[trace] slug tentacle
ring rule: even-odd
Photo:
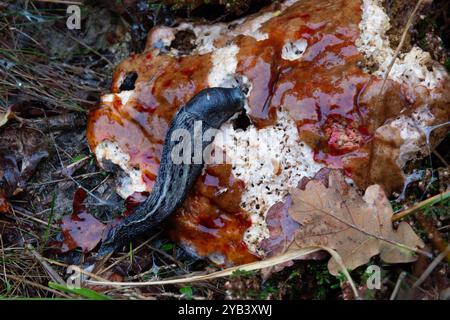
[[[235,114],[243,110],[244,98],[239,88],[230,89],[226,88],[210,88],[202,91],[192,98],[187,105],[179,110],[172,122],[166,136],[160,166],[155,184],[152,191],[147,200],[135,209],[133,213],[126,218],[118,225],[111,229],[106,239],[99,250],[99,256],[103,256],[126,244],[139,236],[143,235],[162,222],[181,205],[196,180],[201,173],[204,163],[204,158],[200,164],[188,163],[174,163],[172,157],[172,151],[176,143],[172,138],[174,131],[180,129],[186,129],[190,134],[191,139],[195,139],[194,134],[199,134],[203,135],[205,131],[211,128],[218,128]],[[202,132],[194,132],[194,123],[198,120],[202,121]],[[202,140],[202,153],[211,142]],[[194,149],[191,148],[190,160],[194,158]]]

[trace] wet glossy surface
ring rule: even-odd
[[[359,34],[358,25],[361,13],[360,1],[308,1],[294,6],[278,17],[271,19],[263,28],[269,35],[269,39],[255,44],[251,37],[240,38],[241,45],[239,70],[251,79],[256,79],[256,87],[252,91],[249,101],[252,111],[251,116],[255,123],[261,127],[274,122],[276,108],[285,108],[296,122],[300,135],[316,152],[315,160],[333,167],[345,167],[343,158],[350,156],[361,156],[360,152],[354,152],[366,145],[371,139],[370,129],[366,119],[368,112],[366,108],[358,103],[358,97],[371,78],[361,70],[362,55],[358,51],[355,44]],[[281,55],[283,46],[287,43],[296,41],[301,39],[307,42],[307,48],[301,58],[294,61],[284,60]]]
[[[199,256],[224,255],[224,264],[241,264],[257,260],[256,256],[248,252],[247,247],[243,241],[243,233],[251,226],[251,222],[247,214],[241,209],[239,205],[244,186],[242,181],[235,179],[232,174],[230,165],[217,165],[208,167],[198,181],[195,188],[178,213],[171,221],[168,229],[172,238],[181,243],[194,248]]]
[[[88,122],[88,141],[92,148],[102,141],[107,140],[116,142],[120,148],[130,155],[130,165],[140,167],[144,175],[144,179],[150,191],[156,178],[166,132],[170,122],[177,110],[193,96],[207,86],[206,77],[210,67],[210,57],[206,55],[194,58],[190,57],[178,58],[163,56],[154,57],[149,53],[134,56],[120,65],[114,76],[125,75],[129,72],[134,71],[138,73],[136,84],[137,97],[125,103],[116,95],[111,103],[107,103],[90,114]],[[113,87],[113,93],[117,89]]]
[[[95,248],[101,240],[104,235],[106,226],[86,211],[85,201],[87,194],[83,189],[78,189],[74,195],[73,206],[73,211],[71,215],[64,216],[60,222],[63,237],[63,241],[59,243],[60,251],[63,253],[80,247],[84,253],[89,252]]]
[[[341,168],[361,186],[368,181],[377,181],[376,177],[367,179],[374,130],[389,117],[398,114],[401,109],[411,107],[415,100],[400,85],[387,81],[385,95],[378,99],[381,81],[362,71],[363,58],[356,48],[355,42],[359,35],[358,25],[361,19],[361,2],[357,0],[320,0],[316,1],[302,1],[265,23],[260,31],[269,35],[267,40],[257,41],[249,36],[238,35],[233,42],[239,46],[237,73],[246,76],[252,83],[252,90],[248,101],[251,110],[249,115],[253,123],[260,128],[275,123],[277,107],[286,110],[296,122],[300,136],[315,152],[314,159],[333,168]],[[185,103],[196,93],[207,86],[207,78],[211,65],[211,55],[176,58],[164,55],[154,56],[153,51],[148,51],[134,56],[123,62],[115,74],[113,92],[117,92],[121,78],[125,78],[128,72],[137,71],[136,89],[138,93],[136,101],[130,101],[125,105],[120,100],[105,104],[92,113],[89,118],[88,139],[92,150],[102,140],[113,140],[131,156],[131,166],[141,166],[149,192],[156,177],[164,137],[170,121],[180,106]],[[240,196],[244,187],[242,182],[233,178],[228,166],[208,167],[176,217],[172,219],[169,231],[173,238],[195,248],[199,255],[206,256],[218,252],[226,256],[228,261],[236,264],[252,261],[256,258],[248,252],[242,240],[244,232],[251,225],[245,213],[240,210]],[[283,45],[299,40],[307,41],[307,49],[296,61],[282,59]]]

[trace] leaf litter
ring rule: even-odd
[[[75,194],[73,204],[73,213],[63,217],[60,223],[62,234],[64,239],[61,244],[61,254],[80,247],[84,253],[92,251],[99,243],[102,239],[106,230],[106,225],[98,220],[86,211],[86,206],[84,202],[86,199],[87,193],[82,189],[78,189]]]
[[[360,195],[355,188],[351,187],[345,182],[344,177],[340,171],[330,171],[328,188],[320,181],[312,180],[307,183],[304,190],[298,189],[291,190],[293,205],[288,211],[294,220],[302,225],[296,233],[290,249],[297,247],[324,246],[334,249],[341,257],[346,267],[351,270],[368,263],[373,256],[378,255],[385,263],[407,263],[417,260],[417,250],[424,247],[424,243],[416,234],[408,223],[402,221],[395,231],[391,221],[393,214],[392,208],[384,192],[380,186],[376,185],[369,186],[366,190],[364,196]],[[339,269],[334,259],[330,259],[328,263],[329,272],[335,275],[339,275]]]

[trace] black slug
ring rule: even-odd
[[[132,214],[127,217],[118,225],[111,229],[107,237],[103,242],[98,253],[100,257],[110,253],[149,231],[163,221],[179,207],[187,196],[188,192],[202,171],[204,160],[199,164],[176,164],[172,161],[171,152],[176,143],[171,138],[174,131],[178,129],[186,129],[194,140],[194,121],[202,121],[202,136],[205,131],[211,128],[217,129],[235,114],[244,110],[244,96],[239,88],[210,88],[202,91],[193,97],[187,104],[179,110],[174,118],[166,135],[159,169],[156,181],[152,191],[147,200],[137,207]],[[202,151],[212,142],[202,140]],[[194,155],[194,147],[191,151],[191,160]]]

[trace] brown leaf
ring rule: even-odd
[[[273,205],[269,210],[266,217],[266,221],[270,236],[261,242],[261,247],[269,258],[270,257],[285,252],[294,239],[295,234],[301,225],[298,223],[289,215],[288,210],[292,204],[292,200],[290,196],[283,202],[279,202]]]
[[[269,258],[286,252],[293,243],[295,235],[300,227],[300,224],[291,217],[288,210],[292,205],[292,199],[289,195],[284,202],[278,202],[271,207],[267,213],[266,218],[266,222],[269,233],[269,237],[261,241],[261,249],[265,252],[266,258]],[[303,177],[296,188],[304,190],[307,184],[312,180],[316,180],[321,182],[326,186],[328,186],[328,176],[332,169],[323,168],[317,172],[313,178]],[[279,272],[285,268],[293,265],[293,261],[288,261],[288,262],[277,265],[271,268],[263,269],[262,272],[264,278],[268,278],[273,272]],[[298,260],[319,260],[324,259],[328,255],[323,251],[318,251],[302,257]]]
[[[272,257],[285,252],[294,239],[295,233],[300,226],[297,222],[290,217],[288,210],[292,204],[292,200],[289,196],[284,202],[279,202],[273,205],[269,210],[266,217],[266,221],[269,232],[269,237],[265,239],[261,242],[261,248],[266,253],[266,257]],[[293,262],[289,261],[282,264],[269,268],[263,269],[263,277],[268,278],[271,273],[280,271],[286,267],[292,266]]]
[[[84,212],[77,215],[72,215],[64,217],[61,222],[61,226],[64,238],[64,242],[61,249],[61,252],[66,252],[74,249],[78,247],[82,249],[85,252],[90,252],[95,248],[102,238],[102,236],[105,225],[99,221],[90,214]]]
[[[74,197],[74,202],[73,206],[74,210],[73,214],[63,217],[60,223],[64,240],[61,247],[61,252],[67,252],[77,248],[81,248],[83,252],[90,252],[95,248],[102,239],[106,226],[90,214],[86,212],[84,201],[86,197],[85,191],[81,189],[78,189]]]
[[[275,203],[268,211],[266,217],[266,222],[269,233],[269,237],[261,241],[261,247],[264,251],[267,257],[271,257],[285,252],[289,247],[294,239],[296,233],[300,227],[300,224],[293,219],[287,210],[292,207],[292,198],[289,196],[282,202]],[[313,180],[319,181],[328,187],[328,176],[332,170],[327,168],[322,168],[311,178],[303,177],[296,188],[304,190],[308,183]],[[312,259],[321,259],[325,256],[314,252],[311,256],[305,257],[305,260]]]
[[[402,263],[411,262],[416,259],[415,253],[407,248],[424,247],[423,243],[406,222],[401,222],[397,230],[393,229],[391,219],[393,212],[389,202],[380,186],[374,185],[367,188],[365,195],[361,197],[354,188],[349,187],[345,182],[342,173],[338,171],[331,171],[329,178],[329,188],[325,187],[323,183],[313,180],[306,185],[305,190],[295,189],[291,190],[293,205],[289,212],[294,219],[302,225],[295,237],[295,246],[303,247],[314,246],[323,246],[331,248],[338,252],[347,268],[354,269],[369,262],[370,258],[379,254],[382,260],[388,263]],[[328,267],[331,273],[336,276],[340,270],[333,258],[329,260]]]
[[[286,252],[294,239],[295,234],[300,227],[300,224],[293,219],[289,214],[288,210],[292,205],[292,199],[289,195],[284,201],[275,203],[268,211],[266,217],[266,222],[269,233],[269,237],[261,241],[261,247],[264,251],[267,257],[271,257]],[[328,176],[332,170],[327,168],[322,168],[311,178],[303,177],[300,181],[297,187],[302,190],[305,190],[306,185],[312,180],[316,180],[321,182],[328,187]],[[285,264],[288,266],[292,264],[291,262]]]
[[[0,137],[0,184],[6,196],[16,195],[25,189],[27,181],[32,177],[40,161],[49,156],[50,146],[48,138],[41,131],[27,127],[18,128],[14,126],[8,126],[2,130]]]
[[[266,221],[269,232],[269,237],[261,241],[261,248],[265,253],[267,258],[273,257],[285,253],[289,248],[294,240],[295,235],[300,226],[289,214],[288,210],[292,205],[292,201],[291,197],[287,197],[285,201],[274,204],[269,210],[266,217]],[[263,278],[267,279],[273,272],[278,272],[293,265],[293,261],[287,261],[287,262],[279,264],[270,268],[263,269],[262,272]],[[318,251],[301,257],[297,260],[320,260],[325,258],[327,254],[322,251]]]

